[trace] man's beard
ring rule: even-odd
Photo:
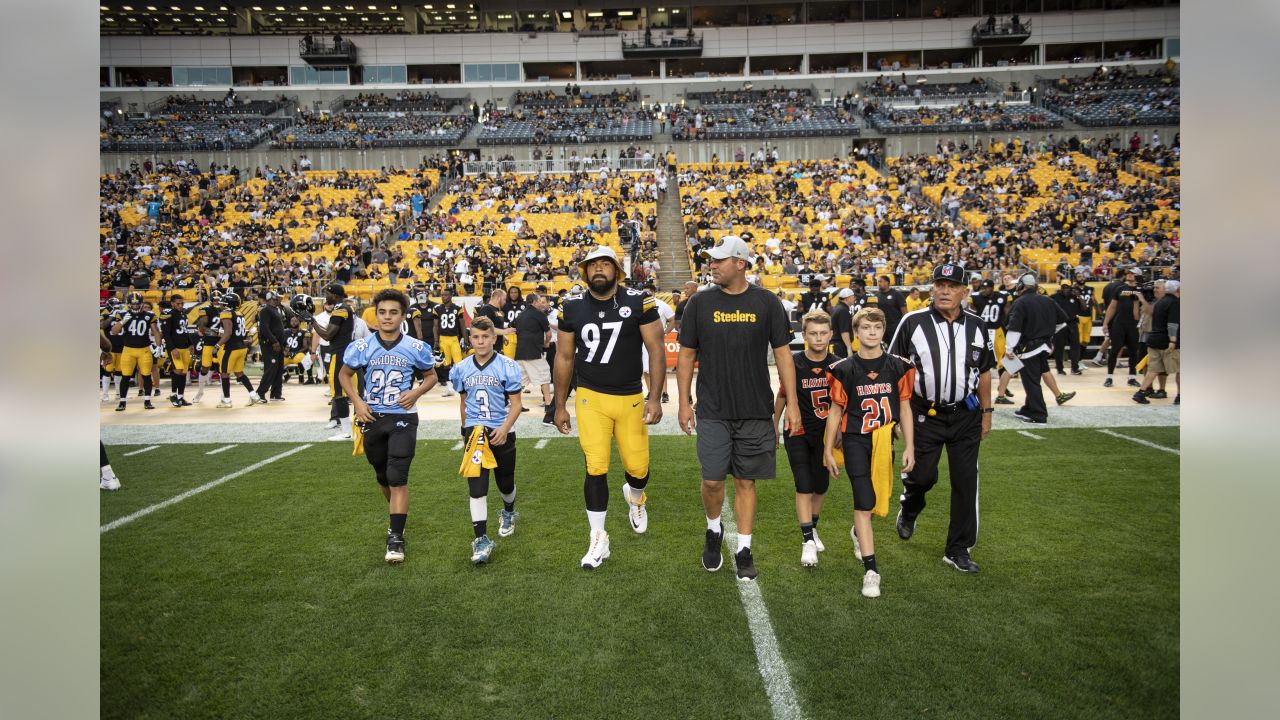
[[[606,295],[613,291],[617,284],[616,277],[612,279],[604,279],[602,275],[600,278],[594,277],[589,281],[589,286],[592,292],[598,295]]]

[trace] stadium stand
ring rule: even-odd
[[[166,117],[149,119],[133,118],[118,120],[100,132],[100,151],[139,152],[248,149],[254,147],[293,124],[292,118],[278,117],[271,118],[222,116],[188,117],[174,113]]]
[[[446,113],[468,103],[469,97],[444,97],[436,93],[419,93],[408,91],[403,91],[392,95],[372,93],[362,93],[353,98],[344,100],[342,107],[346,113],[356,113],[365,111],[384,112],[429,112]]]
[[[870,102],[864,110],[864,115],[874,128],[890,134],[989,131],[1023,131],[1061,128],[1064,120],[1040,108],[1025,104],[978,103],[971,100],[962,104],[946,107],[889,107]]]
[[[1086,127],[1145,125],[1177,125],[1180,118],[1180,88],[1178,77],[1169,70],[1163,68],[1141,75],[1131,66],[1108,69],[1100,67],[1087,77],[1068,78],[1065,74],[1054,81],[1038,78],[1038,86],[1041,90],[1040,100],[1043,106]]]
[[[477,140],[480,145],[606,142],[624,142],[652,140],[654,132],[653,112],[645,109],[563,109],[549,110],[540,108],[535,110],[492,111],[484,118]]]
[[[887,76],[882,75],[860,87],[860,94],[874,98],[978,98],[998,93],[1000,89],[998,83],[982,77],[975,77],[965,82],[928,82],[925,76],[919,76],[914,82],[909,82],[904,72],[897,80]]]
[[[553,91],[516,91],[512,104],[532,109],[606,108],[624,108],[638,101],[638,92],[634,90],[616,90],[605,93],[595,94],[576,85],[568,85],[564,94],[558,94]]]
[[[469,115],[446,115],[434,113],[409,113],[398,111],[376,113],[362,109],[356,112],[345,112],[333,115],[303,114],[296,125],[272,141],[271,148],[350,148],[428,146],[450,146],[458,144],[470,130],[475,120]]]

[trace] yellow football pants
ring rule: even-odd
[[[125,347],[120,354],[119,361],[116,366],[124,377],[132,377],[135,371],[139,371],[144,375],[149,375],[153,369],[154,358],[149,347],[138,348],[130,347]]]
[[[175,372],[185,373],[190,369],[191,363],[191,350],[188,348],[174,349],[169,351],[170,361]]]
[[[649,454],[648,427],[643,423],[644,405],[644,394],[622,395],[610,395],[579,387],[576,391],[576,413],[580,442],[585,457],[587,473],[593,475],[607,474],[611,458],[612,441],[616,439],[625,472],[636,478],[646,477],[649,470]]]

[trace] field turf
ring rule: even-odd
[[[576,439],[519,441],[517,533],[496,538],[499,499],[491,489],[489,526],[498,546],[488,567],[469,564],[470,526],[466,488],[451,441],[422,441],[412,470],[407,562],[395,568],[382,563],[387,512],[364,457],[352,457],[347,444],[321,443],[101,534],[101,709],[103,718],[771,718],[771,710],[731,563],[713,575],[699,567],[704,525],[692,439],[654,436],[649,533],[638,537],[627,527],[616,452],[608,522],[613,556],[594,573],[578,567],[589,536],[582,501],[582,460]],[[762,482],[754,543],[760,589],[804,717],[1107,718],[1174,717],[1178,711],[1178,456],[1090,430],[1037,430],[1043,440],[997,431],[983,445],[978,575],[962,575],[941,563],[949,497],[945,471],[910,542],[898,540],[890,517],[874,519],[884,596],[870,601],[859,594],[861,571],[849,541],[852,501],[847,480],[833,481],[818,527],[827,548],[817,568],[802,568],[790,473],[780,452],[778,480]],[[101,496],[101,523],[107,523],[300,445],[263,442],[205,455],[219,445],[171,445],[127,458],[140,445],[107,448],[125,488]],[[1177,449],[1178,428],[1126,428],[1118,432]]]

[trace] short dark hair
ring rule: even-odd
[[[374,295],[372,299],[372,305],[376,308],[380,303],[390,301],[398,303],[401,309],[402,313],[406,313],[409,306],[409,301],[406,295],[398,290],[389,288],[381,291]]]
[[[482,316],[474,318],[470,325],[470,329],[473,330],[493,332],[495,329],[493,322],[489,318]]]
[[[540,293],[534,292],[530,292],[525,298],[525,304],[531,305],[536,302],[542,297]]]

